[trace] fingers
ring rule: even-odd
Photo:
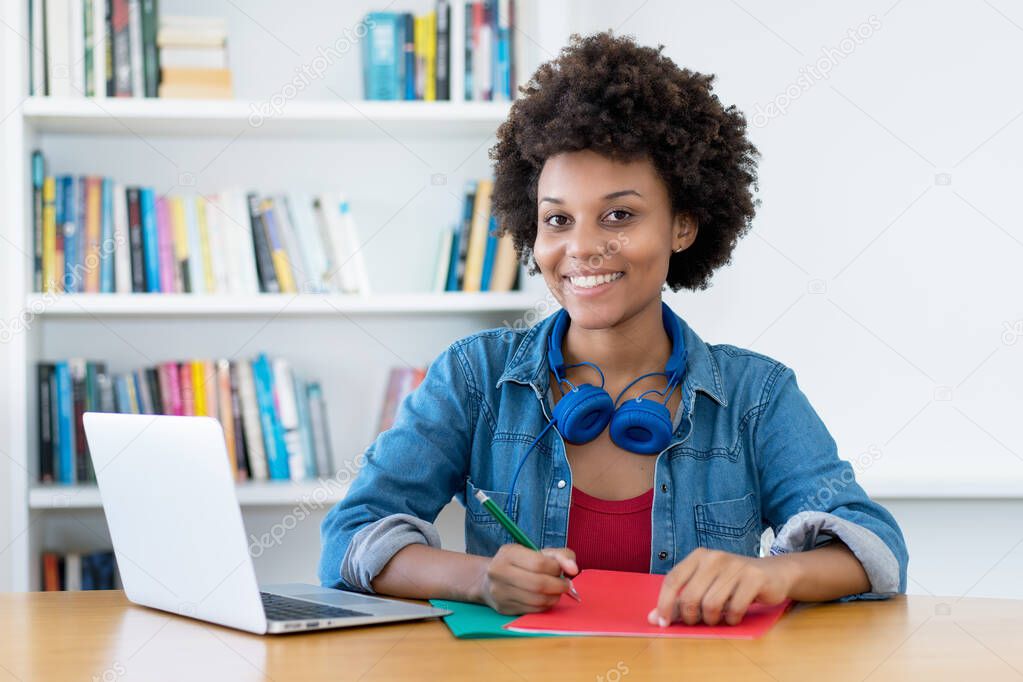
[[[557,576],[561,574],[561,566],[557,558],[547,553],[552,550],[545,550],[540,553],[520,545],[504,545],[499,552],[510,564],[531,572]]]
[[[487,567],[487,603],[502,614],[528,613],[545,610],[556,604],[562,595],[570,589],[569,581],[562,576],[562,571],[574,573],[578,572],[574,559],[574,555],[570,550],[558,549],[546,550],[542,553],[517,545],[502,546]]]
[[[699,555],[694,551],[670,571],[664,580],[655,609],[649,614],[648,618],[652,624],[659,624],[662,628],[677,619],[677,599],[683,587],[692,577],[699,565]]]
[[[701,604],[704,596],[718,576],[715,564],[708,561],[701,564],[693,576],[682,589],[677,600],[675,610],[679,614],[671,619],[674,620],[680,617],[683,622],[688,625],[694,625],[701,622]]]
[[[725,611],[725,621],[730,625],[737,625],[743,618],[750,605],[756,597],[760,589],[760,585],[752,582],[740,582],[736,587],[730,599]]]
[[[570,576],[578,574],[579,570],[575,559],[575,555],[574,551],[568,548],[550,548],[542,550],[542,554],[553,558],[559,563],[560,571]]]
[[[740,622],[754,599],[758,596],[764,583],[762,571],[750,564],[749,558],[724,552],[699,548],[691,553],[666,576],[656,606],[648,615],[649,623],[663,627],[679,619],[687,625],[706,624],[715,626],[723,621],[733,626]]]
[[[741,565],[728,574],[721,574],[712,583],[700,601],[699,611],[700,619],[708,625],[717,625],[721,620],[722,616],[737,585],[741,584],[740,578],[743,568]]]

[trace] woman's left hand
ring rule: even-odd
[[[738,624],[753,601],[772,606],[780,603],[788,597],[795,579],[790,568],[793,564],[776,560],[784,557],[755,558],[701,547],[694,550],[665,577],[656,606],[647,617],[651,624],[665,626],[679,619],[690,626],[702,622],[708,625],[716,625],[723,621],[730,625]]]

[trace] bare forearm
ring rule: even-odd
[[[846,545],[836,539],[828,545],[809,551],[797,552],[764,558],[764,561],[776,563],[790,573],[791,587],[788,596],[797,601],[828,601],[852,594],[869,591],[871,587],[869,579],[860,562]]]
[[[372,582],[373,589],[378,593],[407,598],[426,599],[446,599],[478,603],[482,600],[480,592],[488,558],[444,550],[421,544],[410,544],[396,553]]]

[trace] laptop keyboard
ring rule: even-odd
[[[290,598],[265,592],[261,592],[262,601],[266,615],[269,620],[283,621],[312,619],[350,617],[361,617],[373,615],[362,612],[347,609],[340,607],[314,603]]]

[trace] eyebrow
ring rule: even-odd
[[[601,199],[608,200],[628,195],[633,195],[642,198],[642,195],[637,191],[633,189],[626,189],[613,192],[603,196]],[[547,202],[557,204],[563,204],[565,203],[563,199],[555,197],[542,197],[538,203],[542,203]]]

